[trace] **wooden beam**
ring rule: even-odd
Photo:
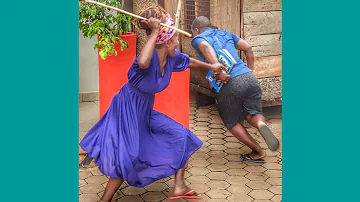
[[[282,76],[282,57],[280,54],[279,56],[275,56],[261,57],[255,58],[254,71],[253,71],[255,75],[258,79],[263,78],[275,77],[279,77]]]
[[[282,12],[280,11],[273,11],[269,12],[262,12],[244,13],[244,34],[245,38],[246,38],[251,35],[268,34],[281,33],[282,31]]]
[[[244,3],[244,12],[251,12],[258,11],[260,12],[267,11],[282,10],[282,0],[245,0]]]

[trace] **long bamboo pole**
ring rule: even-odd
[[[105,4],[96,1],[88,0],[84,0],[84,2],[96,5],[103,7],[120,12],[131,16],[139,19],[148,20],[145,18],[137,15],[121,9],[115,7],[109,6]],[[171,29],[173,29],[180,33],[186,35],[184,36],[192,37],[192,34],[191,34],[176,27],[167,25],[163,23],[160,23],[161,26],[167,27]]]

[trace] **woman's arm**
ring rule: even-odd
[[[221,64],[217,62],[213,64],[209,64],[193,58],[190,58],[190,63],[188,67],[189,68],[195,68],[206,69],[215,72],[219,72],[219,73],[225,70],[225,67]]]
[[[237,42],[236,47],[236,49],[243,51],[244,51],[246,57],[247,65],[251,70],[254,70],[254,55],[252,49],[252,47],[245,41],[241,39]]]
[[[160,22],[159,20],[154,18],[150,18],[147,23],[150,29],[152,30],[147,42],[141,51],[138,58],[138,64],[141,69],[147,69],[149,66],[153,53],[155,46],[156,39],[157,39],[160,28]]]

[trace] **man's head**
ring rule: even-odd
[[[207,17],[201,16],[198,17],[192,22],[191,29],[193,36],[197,36],[199,34],[205,29],[209,27],[211,27],[211,25],[210,21]]]

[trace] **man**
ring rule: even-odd
[[[213,94],[218,106],[219,114],[228,130],[240,141],[249,147],[253,151],[247,154],[241,154],[240,158],[245,161],[258,162],[264,162],[265,152],[242,125],[238,123],[245,120],[254,127],[258,129],[261,134],[264,138],[270,150],[276,151],[279,146],[279,142],[272,132],[266,124],[265,119],[262,113],[261,97],[262,93],[257,80],[252,71],[254,68],[254,56],[251,47],[248,43],[232,33],[211,26],[209,19],[202,15],[194,20],[191,27],[194,38],[192,40],[192,46],[199,54],[202,61],[213,64],[218,62],[215,51],[225,48],[233,57],[237,63],[233,68],[230,75],[222,73],[218,75],[219,79],[224,80],[230,76],[230,78],[218,93],[213,90]],[[244,51],[246,57],[247,65],[242,61],[238,55],[236,49]]]

